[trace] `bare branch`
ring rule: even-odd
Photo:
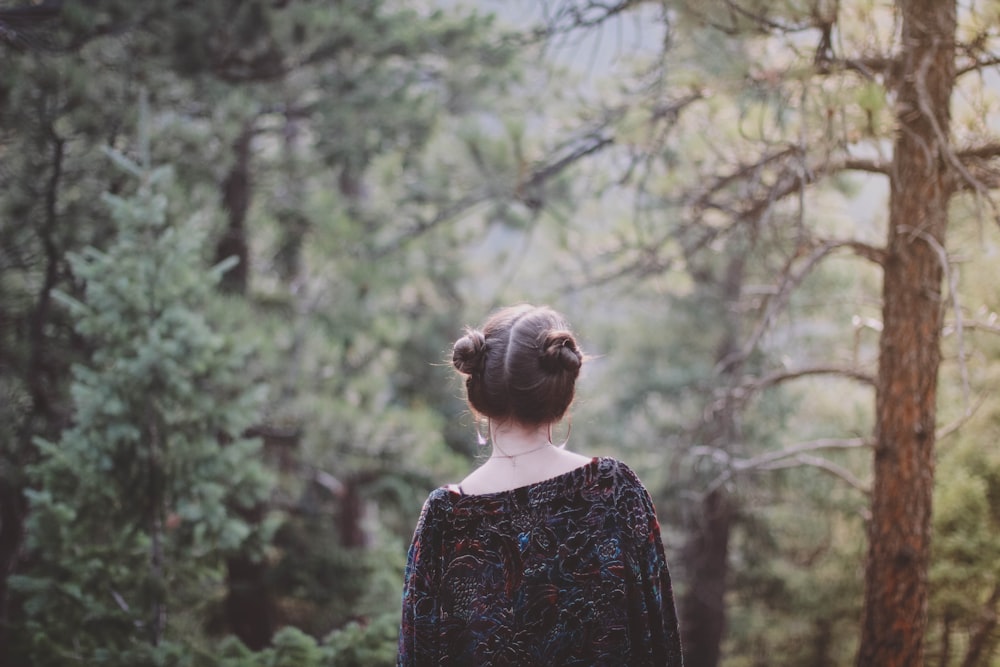
[[[692,7],[688,9],[704,24],[727,35],[737,35],[748,31],[745,26],[748,22],[755,32],[759,34],[793,34],[815,29],[817,26],[812,16],[798,23],[784,23],[770,18],[763,14],[743,6],[736,0],[724,0],[725,7],[729,10],[729,22],[725,23],[716,18],[720,12],[718,7],[712,5],[710,10],[701,13]]]
[[[989,187],[972,174],[951,146],[947,134],[933,111],[933,104],[927,87],[928,73],[933,65],[933,55],[929,50],[922,59],[915,73],[914,86],[917,93],[917,102],[921,113],[927,120],[932,128],[943,156],[961,178],[959,183],[963,183],[978,195],[976,201],[978,207],[981,200],[985,199],[990,205],[996,217],[1000,217],[997,205],[989,196]]]
[[[774,470],[785,469],[802,466],[809,466],[816,467],[847,483],[852,487],[866,495],[870,493],[871,489],[870,485],[865,483],[846,468],[824,458],[805,454],[798,454],[790,461],[785,461],[761,468],[761,470]]]
[[[819,451],[869,448],[873,446],[872,438],[853,438],[851,439],[820,439],[796,444],[781,450],[773,451],[746,459],[730,459],[728,455],[723,452],[722,456],[713,456],[717,462],[724,463],[725,469],[711,482],[706,486],[705,494],[713,492],[732,479],[735,475],[760,470],[774,470],[784,466],[782,464],[797,457]],[[699,451],[699,454],[705,454],[710,452]]]
[[[395,238],[375,250],[374,257],[381,258],[391,254],[407,243],[424,234],[463,215],[473,208],[492,199],[508,197],[520,202],[536,213],[545,204],[543,189],[546,183],[579,161],[604,149],[613,144],[614,139],[600,131],[594,131],[580,138],[580,144],[568,148],[566,154],[539,164],[515,185],[512,190],[497,191],[489,186],[477,192],[471,192],[458,200],[440,204],[439,208],[430,218],[417,218]]]
[[[596,134],[588,138],[589,142],[576,148],[567,154],[555,160],[551,163],[538,166],[527,177],[517,184],[514,194],[515,198],[525,202],[531,209],[540,208],[544,202],[538,191],[546,182],[564,171],[569,167],[584,158],[596,153],[613,144],[614,138],[601,134]]]
[[[986,160],[1000,157],[1000,143],[994,142],[968,148],[963,150],[955,151],[955,155],[964,162],[970,159],[982,159]]]
[[[980,397],[976,404],[968,407],[962,416],[937,430],[935,434],[935,441],[939,442],[944,438],[958,432],[964,424],[968,422],[985,402],[985,397]]]
[[[760,171],[767,166],[791,156],[800,156],[800,147],[792,145],[763,156],[751,164],[746,164],[739,166],[729,173],[718,177],[699,193],[695,194],[691,199],[691,205],[697,208],[712,207],[712,196],[736,182]]]
[[[856,449],[874,446],[871,438],[860,438],[838,439],[826,438],[800,443],[781,450],[768,452],[749,459],[733,461],[733,467],[739,472],[765,467],[779,461],[803,454],[812,452],[832,450]]]
[[[392,254],[411,241],[436,228],[455,219],[480,204],[489,200],[492,195],[488,192],[478,192],[466,196],[456,201],[442,205],[431,218],[416,218],[410,226],[393,239],[373,251],[373,259],[380,259]]]
[[[597,0],[591,0],[581,3],[576,0],[562,0],[553,10],[548,3],[543,1],[542,5],[545,15],[543,25],[533,30],[533,38],[543,39],[580,30],[589,30],[600,26],[638,5],[643,0],[619,0],[615,2],[601,2]]]
[[[982,321],[976,320],[964,321],[962,325],[965,330],[979,330],[1000,335],[1000,325],[996,320],[992,319],[988,321]],[[955,329],[955,325],[948,324],[943,328],[942,333],[946,336],[951,334]]]
[[[894,58],[877,56],[865,58],[821,58],[817,60],[817,66],[820,73],[825,74],[847,71],[855,72],[868,80],[873,80],[880,76],[884,78],[890,78],[898,63]]]
[[[850,379],[869,386],[874,386],[876,380],[872,375],[851,367],[831,366],[812,366],[774,372],[759,379],[749,378],[738,390],[745,392],[759,392],[784,382],[810,376],[833,375]]]
[[[768,300],[763,313],[754,330],[741,349],[736,354],[728,356],[717,364],[717,372],[723,372],[729,368],[746,360],[755,349],[777,315],[785,309],[793,292],[821,261],[825,257],[832,253],[838,246],[822,243],[813,249],[798,271],[793,271],[793,264],[797,258],[792,258],[786,268],[782,273],[782,282],[778,287],[776,296]]]
[[[980,71],[987,68],[1000,65],[1000,56],[992,56],[981,59],[975,58],[956,69],[956,77],[960,77],[971,72]]]
[[[860,171],[888,176],[890,172],[890,165],[879,161],[858,159],[852,158],[844,161],[839,168],[835,167],[834,171],[846,170],[855,171]]]
[[[859,241],[851,239],[828,239],[822,238],[817,241],[822,244],[830,245],[836,248],[845,248],[850,250],[855,254],[876,264],[881,266],[885,263],[886,252],[884,248],[878,247]]]
[[[960,190],[977,192],[981,194],[983,190],[994,190],[1000,188],[1000,167],[997,163],[997,158],[1000,158],[1000,143],[994,142],[954,152],[957,158],[973,178],[964,180],[959,185]]]

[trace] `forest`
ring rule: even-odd
[[[548,304],[568,316],[588,357],[566,431],[572,451],[626,460],[653,495],[671,568],[687,667],[984,667],[1000,664],[1000,107],[1000,0],[0,0],[0,665],[7,667],[373,667],[394,665],[406,553],[423,500],[434,487],[459,480],[479,462],[475,423],[449,359],[454,340],[501,305]]]

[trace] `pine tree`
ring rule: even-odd
[[[268,528],[251,529],[236,513],[259,503],[270,484],[258,458],[259,442],[241,436],[251,422],[260,391],[244,384],[240,375],[248,353],[231,336],[217,330],[208,317],[223,266],[203,269],[204,237],[195,220],[173,221],[168,200],[171,170],[136,164],[118,153],[111,157],[139,182],[133,196],[105,196],[117,234],[105,251],[91,247],[69,258],[75,277],[85,285],[81,300],[63,294],[59,297],[72,314],[76,332],[91,349],[88,362],[75,366],[72,391],[75,420],[56,442],[37,440],[40,460],[28,470],[33,484],[28,532],[29,568],[10,582],[23,598],[26,626],[14,634],[27,644],[16,654],[28,656],[31,665],[62,665],[72,660],[86,664],[138,665],[177,649],[178,634],[171,631],[171,612],[192,607],[224,592],[223,565],[225,555],[240,550],[261,554]]]

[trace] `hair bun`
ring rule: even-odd
[[[478,330],[468,329],[465,336],[456,341],[453,347],[452,363],[459,372],[468,375],[473,375],[482,371],[485,360],[486,343],[484,335]]]
[[[554,331],[546,335],[541,354],[540,362],[543,369],[550,372],[568,371],[575,374],[580,368],[582,364],[582,355],[571,333],[564,331]]]

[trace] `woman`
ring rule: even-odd
[[[563,316],[548,308],[525,305],[503,309],[490,317],[481,330],[470,330],[453,345],[453,364],[466,378],[467,399],[476,416],[486,420],[492,446],[491,457],[460,483],[435,489],[425,501],[407,557],[398,665],[493,666],[680,666],[681,650],[671,585],[653,505],[643,485],[626,465],[612,458],[588,458],[552,444],[552,431],[571,405],[583,356]]]

